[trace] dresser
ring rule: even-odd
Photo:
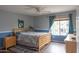
[[[15,46],[16,44],[16,36],[12,36],[8,37],[5,37],[4,40],[3,44],[5,49],[8,50],[6,49],[12,46]]]
[[[77,46],[76,43],[76,36],[72,35],[74,34],[69,34],[65,40],[65,44],[66,52],[69,53],[76,53],[77,52],[77,48],[75,47]]]

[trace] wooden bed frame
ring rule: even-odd
[[[51,33],[48,32],[48,34],[43,35],[39,37],[37,43],[37,47],[34,49],[40,51],[43,47],[51,42]],[[14,32],[22,32],[23,30],[24,29],[20,30],[22,29],[15,29]],[[30,46],[29,45],[29,47],[30,47]]]
[[[43,35],[39,37],[39,39],[37,43],[38,47],[39,52],[43,47],[51,42],[51,34],[49,33],[44,35]]]

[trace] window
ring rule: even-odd
[[[52,24],[51,31],[52,35],[67,35],[69,31],[69,20],[59,20],[61,21],[57,20],[55,22],[54,20],[53,26]]]

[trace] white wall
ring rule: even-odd
[[[10,31],[14,28],[17,28],[18,26],[18,19],[24,20],[24,27],[28,27],[30,25],[34,26],[33,25],[33,17],[31,16],[20,15],[16,14],[3,11],[0,11],[0,31]]]
[[[47,29],[45,30],[49,29],[49,17],[50,15],[41,15],[43,16],[38,16],[34,17],[34,25],[36,29]],[[57,15],[55,16],[61,15],[68,16],[68,14],[72,13],[73,15],[73,22],[74,26],[73,24],[74,28],[75,31],[76,27],[76,11],[72,11],[68,12],[65,12],[52,14],[51,15]]]
[[[77,51],[79,54],[79,6],[76,10],[76,34],[77,46]]]

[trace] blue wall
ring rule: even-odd
[[[62,35],[56,36],[58,35],[52,35],[52,41],[56,42],[60,42],[64,43],[64,38],[65,40],[66,36],[60,36]]]
[[[13,35],[12,34],[12,32],[0,32],[0,47],[1,49],[3,47],[3,43],[4,37],[9,36]]]

